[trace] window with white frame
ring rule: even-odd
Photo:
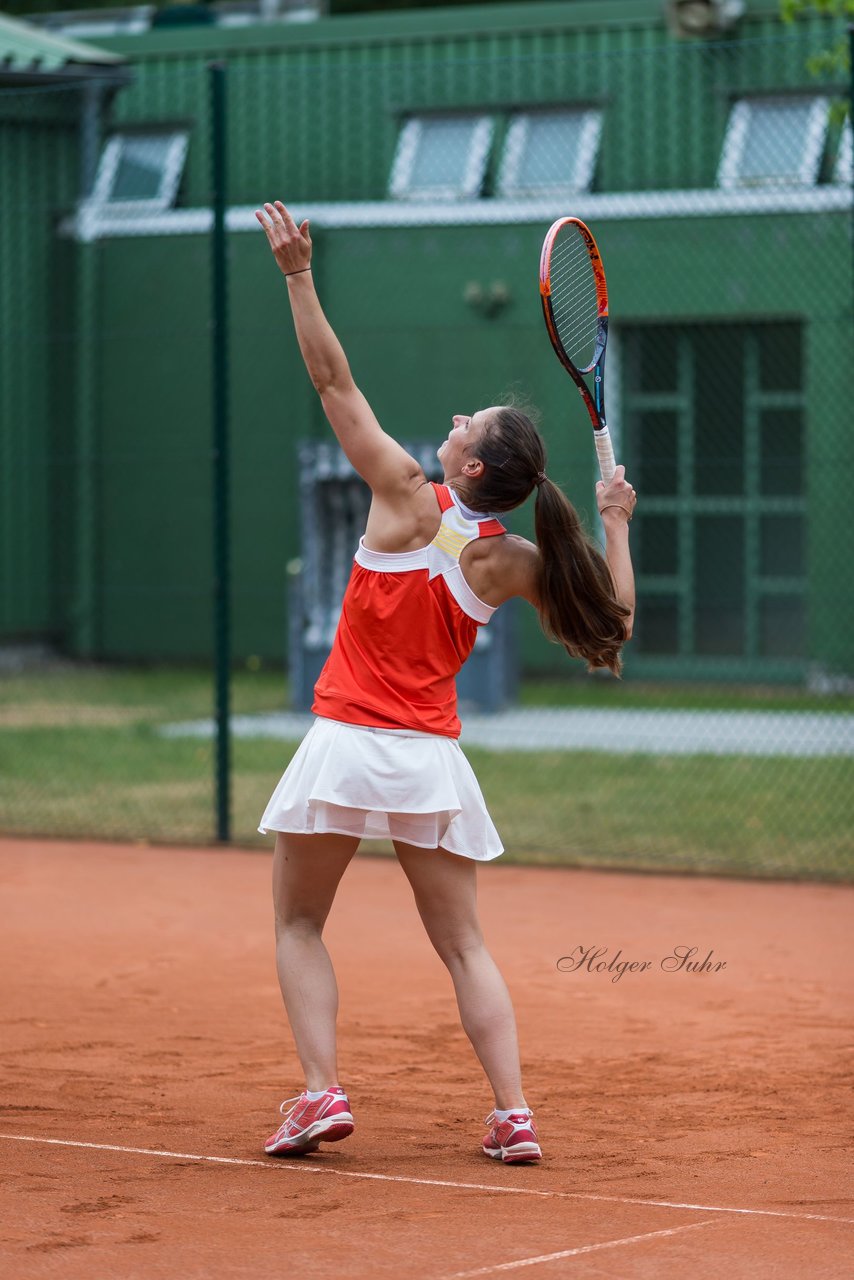
[[[188,133],[179,131],[153,133],[118,133],[106,142],[100,160],[91,198],[95,204],[115,206],[128,210],[160,211],[169,208],[174,203],[184,165],[188,143]]]
[[[400,133],[390,181],[390,195],[402,199],[462,199],[479,197],[481,191],[493,136],[494,122],[491,116],[482,114],[415,116],[405,122]]]
[[[497,184],[497,193],[502,196],[547,196],[589,190],[592,182],[602,125],[602,114],[599,110],[576,108],[521,112],[511,118],[505,142]]]
[[[757,188],[779,186],[814,186],[818,178],[827,132],[829,104],[827,98],[819,96],[779,97],[742,99],[733,105],[726,130],[718,173],[718,185],[723,188]]]

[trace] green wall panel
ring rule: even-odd
[[[297,440],[317,434],[322,417],[317,397],[305,371],[295,339],[285,283],[274,264],[260,227],[257,236],[233,236],[230,246],[232,318],[232,435],[231,466],[233,503],[232,539],[233,634],[238,655],[259,654],[279,662],[285,651],[287,562],[299,556]]]
[[[99,543],[99,649],[107,657],[141,654],[154,657],[187,656],[206,647],[211,579],[211,466],[209,378],[209,251],[205,237],[102,241],[98,248],[99,299],[96,338],[100,427],[97,476]]]
[[[103,241],[99,274],[102,290],[97,344],[102,428],[98,473],[98,520],[101,548],[98,589],[100,650],[106,657],[201,658],[210,652],[213,567],[211,556],[211,447],[209,293],[209,248],[205,236]],[[236,650],[281,658],[283,652],[285,563],[297,554],[295,441],[312,430],[313,392],[299,360],[284,290],[259,230],[259,238],[233,237],[230,246],[234,324],[232,334],[232,571]]]
[[[808,58],[827,46],[843,28],[840,22],[814,15],[785,28],[770,5],[754,6],[726,43],[706,44],[670,39],[658,5],[636,4],[630,21],[627,6],[600,4],[597,25],[576,5],[547,5],[408,14],[251,28],[247,31],[171,32],[101,42],[135,58],[135,83],[117,98],[113,124],[194,122],[181,202],[192,206],[207,200],[209,135],[205,124],[206,64],[216,54],[228,53],[230,99],[229,198],[235,205],[255,202],[259,192],[274,187],[294,200],[380,199],[385,195],[400,122],[409,113],[434,109],[488,110],[503,118],[514,108],[561,103],[598,104],[606,114],[596,183],[607,192],[713,186],[730,104],[739,94],[786,90],[813,92],[822,85],[844,97],[845,85],[832,72],[818,78],[807,69]]]
[[[77,183],[76,94],[27,92],[0,92],[0,399],[0,637],[25,638],[53,635],[58,626],[52,593],[53,567],[52,527],[54,468],[50,395],[50,375],[61,339],[53,327],[53,272],[55,223],[58,211],[71,204]]]

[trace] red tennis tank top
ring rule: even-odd
[[[455,677],[473,648],[478,628],[488,622],[495,610],[476,597],[463,576],[459,562],[462,550],[472,539],[506,533],[498,519],[468,511],[448,486],[432,483],[443,518],[437,534],[427,547],[404,553],[381,553],[368,549],[360,539],[330,655],[317,680],[312,711],[322,717],[370,727],[410,729],[457,738],[460,734]]]

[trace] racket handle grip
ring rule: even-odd
[[[612,443],[608,427],[604,426],[600,429],[594,429],[594,436],[601,477],[606,484],[610,482],[614,474],[616,466]]]

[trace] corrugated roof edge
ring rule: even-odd
[[[196,26],[155,28],[143,33],[98,37],[96,42],[104,48],[125,52],[130,56],[203,54],[218,55],[233,49],[363,44],[375,39],[385,43],[444,35],[455,38],[492,33],[552,30],[565,31],[640,28],[658,30],[667,38],[663,0],[527,0],[518,4],[441,7],[433,9],[385,10],[360,14],[331,16],[304,23],[273,22],[241,27]],[[745,18],[779,16],[779,0],[745,0]]]
[[[27,22],[0,13],[0,62],[4,71],[27,71],[34,68],[44,71],[50,71],[65,67],[69,64],[111,66],[118,66],[126,62],[126,57],[118,51],[108,51],[102,47],[47,33]]]
[[[166,27],[132,35],[116,35],[97,39],[101,47],[124,51],[129,54],[218,53],[232,48],[363,44],[375,39],[384,43],[422,38],[431,39],[441,34],[454,38],[492,33],[608,27],[665,27],[659,0],[573,0],[528,0],[518,4],[439,7],[434,9],[392,10],[325,17],[307,23],[273,22],[241,27]]]

